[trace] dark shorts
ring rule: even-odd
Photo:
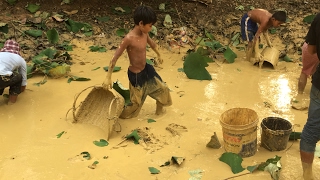
[[[258,24],[255,22],[254,22],[249,18],[247,13],[245,14],[244,14],[241,20],[241,31],[242,39],[245,41],[252,41],[258,29]]]
[[[14,73],[10,76],[0,75],[0,95],[2,95],[4,90],[6,87],[10,87],[9,91],[9,95],[17,95],[21,93],[21,89],[22,77],[23,76],[16,72],[12,72]]]
[[[145,68],[140,72],[138,73],[134,73],[129,70],[128,71],[128,77],[131,84],[135,87],[142,87],[146,82],[150,80],[154,80],[154,77],[157,77],[161,82],[162,80],[161,78],[155,70],[153,66],[149,64],[146,64]]]

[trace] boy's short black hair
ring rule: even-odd
[[[286,22],[286,12],[284,11],[276,11],[272,16],[272,17],[281,22]]]
[[[156,14],[152,8],[148,6],[142,6],[144,5],[137,7],[134,12],[134,21],[135,25],[139,25],[139,22],[142,21],[143,25],[148,24],[150,23],[155,24],[157,20]]]

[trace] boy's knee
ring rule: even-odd
[[[316,151],[315,150],[316,144],[314,143],[308,143],[306,140],[302,139],[300,141],[300,150],[306,152],[312,153]]]

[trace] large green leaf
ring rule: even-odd
[[[131,134],[128,135],[127,134],[126,139],[133,139],[135,144],[139,144],[139,141],[141,137],[139,135],[136,129],[132,131]]]
[[[47,31],[47,35],[48,41],[52,44],[56,44],[59,40],[59,35],[56,29],[54,28],[52,29]]]
[[[77,33],[86,25],[83,23],[77,22],[70,19],[66,20],[68,21],[65,21],[67,29],[70,31],[75,32],[73,33]]]
[[[26,30],[25,33],[30,36],[37,37],[38,37],[42,36],[42,32],[43,34],[42,30]]]
[[[114,84],[113,82],[113,87],[125,100],[125,105],[127,105],[131,103],[130,98],[130,93],[129,89],[124,88],[122,84],[118,81],[117,80]]]
[[[235,59],[236,57],[237,59],[237,56],[228,46],[225,52],[224,51],[224,56],[226,60],[230,63],[233,63]]]
[[[226,152],[222,154],[222,156],[218,159],[221,161],[227,164],[231,167],[232,172],[235,174],[243,171],[244,170],[246,169],[244,168],[243,168],[241,164],[243,160],[238,154],[233,153],[229,152]]]
[[[203,56],[202,56],[198,53],[193,52],[189,54],[186,56],[183,67],[185,73],[189,79],[206,80],[212,80],[212,78],[208,71],[207,71],[205,67],[209,66],[208,65]]]
[[[305,17],[304,16],[303,22],[309,23],[313,23],[312,22],[314,19],[316,15],[309,15]]]
[[[50,69],[49,72],[49,76],[54,77],[52,78],[57,78],[66,76],[71,70],[70,69],[70,65],[63,63],[65,64],[60,65]]]
[[[40,8],[40,5],[34,4],[28,4],[26,7],[26,8],[29,12],[33,13],[37,12]]]

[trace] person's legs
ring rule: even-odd
[[[310,102],[307,121],[302,131],[300,145],[300,154],[303,170],[303,176],[305,180],[312,180],[313,178],[312,170],[312,166],[314,155],[316,144],[318,141],[320,137],[320,116],[319,118],[320,110],[320,92],[316,87],[312,86],[311,88],[310,97]]]
[[[21,92],[22,75],[21,75],[17,73],[13,73],[10,77],[11,78],[10,82],[11,86],[10,84],[9,95],[9,99],[8,104],[11,104],[16,102],[18,96]]]
[[[168,88],[166,84],[156,77],[155,77],[153,81],[149,81],[148,84],[148,93],[150,97],[156,100],[156,114],[159,115],[163,114],[164,112],[164,111],[163,107],[172,105],[172,101],[170,93],[170,89]]]

